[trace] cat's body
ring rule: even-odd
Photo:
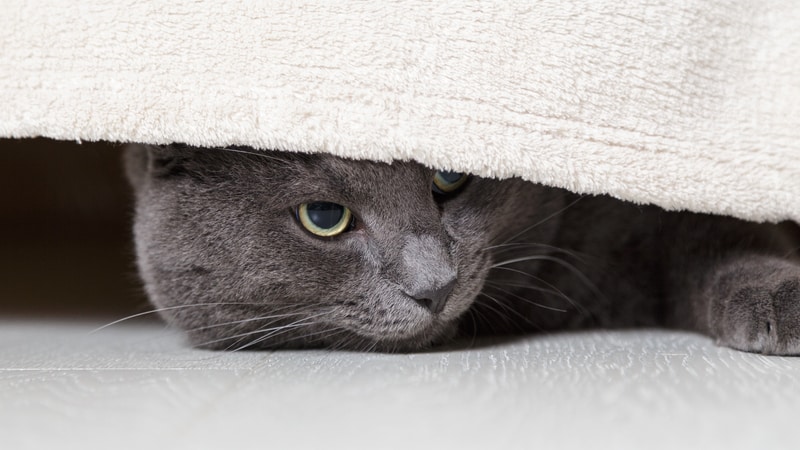
[[[667,212],[655,207],[633,205],[602,196],[580,196],[518,180],[496,180],[473,177],[446,194],[431,186],[437,172],[412,162],[381,163],[343,160],[329,155],[305,155],[235,149],[221,150],[132,146],[128,151],[128,171],[138,197],[135,231],[139,267],[149,296],[167,320],[186,330],[195,345],[218,349],[305,347],[372,349],[385,351],[422,349],[461,334],[527,332],[541,330],[652,325],[695,330],[716,338],[719,343],[739,349],[774,354],[800,354],[800,264],[796,261],[798,232],[792,225],[757,224],[700,214]],[[301,205],[346,205],[353,217],[333,238],[311,233]]]

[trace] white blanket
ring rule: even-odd
[[[756,220],[800,219],[800,1],[794,0],[552,0],[504,2],[352,1],[320,2],[250,1],[3,0],[0,4],[0,136],[163,143],[178,141],[202,146],[249,145],[257,148],[329,153],[373,160],[412,159],[437,167],[501,177],[516,176],[585,193],[608,193],[623,199],[681,209],[720,213]]]

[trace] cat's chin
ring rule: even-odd
[[[264,334],[257,331],[240,332],[236,330],[210,326],[190,328],[187,324],[171,321],[173,325],[183,329],[192,346],[210,350],[234,351],[312,349],[327,349],[357,351],[374,351],[388,353],[416,352],[423,351],[446,342],[454,338],[458,331],[457,321],[453,320],[446,322],[434,319],[402,330],[395,329],[385,330],[349,329],[331,325],[319,324],[303,331],[282,333]]]
[[[342,347],[341,340],[333,345],[337,348],[358,351],[366,350],[387,353],[400,353],[424,351],[442,344],[457,337],[458,327],[456,320],[446,324],[438,323],[416,333],[405,336],[388,337],[387,335],[377,336],[353,332],[354,338],[349,345]]]

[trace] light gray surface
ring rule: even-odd
[[[155,323],[119,324],[90,335],[98,323],[55,321],[1,321],[0,329],[0,449],[38,448],[253,448],[541,448],[685,448],[799,448],[794,426],[800,417],[800,359],[765,357],[716,348],[708,339],[689,334],[657,331],[580,333],[543,336],[430,353],[406,355],[334,353],[324,351],[217,353],[187,349],[178,335]]]

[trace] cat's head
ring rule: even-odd
[[[559,200],[538,186],[519,180],[500,181],[437,171],[413,162],[383,163],[347,160],[332,156],[253,151],[248,149],[200,149],[180,146],[160,147],[133,145],[127,151],[127,169],[136,193],[135,237],[139,268],[149,297],[165,319],[185,330],[195,346],[224,349],[296,347],[326,347],[391,351],[420,349],[450,337],[483,289],[497,246],[521,233],[535,233],[528,239],[548,242],[556,225],[548,222],[533,228],[560,206]]]

